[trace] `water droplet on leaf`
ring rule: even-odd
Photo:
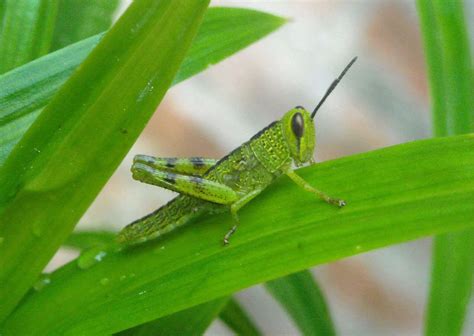
[[[77,261],[77,264],[79,268],[83,269],[87,269],[102,261],[103,259],[107,254],[103,247],[95,247],[90,249],[83,252],[79,257]]]
[[[40,291],[52,282],[48,274],[42,274],[37,281],[33,284],[33,288],[37,291]]]
[[[40,237],[42,233],[41,227],[38,225],[34,225],[33,228],[33,235],[37,237]]]
[[[100,284],[103,285],[107,285],[109,283],[109,279],[107,278],[103,278],[100,280]]]

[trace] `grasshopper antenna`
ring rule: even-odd
[[[354,63],[357,59],[357,57],[354,57],[349,63],[338,77],[333,81],[329,87],[321,100],[313,111],[311,115],[312,120],[313,119],[319,109],[324,102],[344,76],[349,69]]]

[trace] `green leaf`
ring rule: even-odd
[[[433,119],[435,135],[440,136],[463,134],[474,131],[474,82],[472,74],[472,59],[470,53],[469,38],[465,21],[463,7],[461,1],[425,0],[418,0],[418,6],[423,34],[429,81],[433,107]]]
[[[441,136],[468,133],[474,131],[474,81],[472,74],[472,58],[470,54],[469,38],[465,21],[462,2],[458,1],[436,1],[418,0],[418,7],[423,35],[428,71],[433,110],[434,132],[436,136]],[[474,231],[470,231],[435,237],[433,251],[433,263],[432,276],[425,331],[426,335],[460,335],[473,285],[474,257]]]
[[[10,153],[26,131],[36,119],[43,107],[47,104],[58,89],[98,43],[102,35],[98,35],[53,53],[49,54],[0,76],[0,168]]]
[[[59,5],[57,19],[54,32],[52,44],[52,50],[56,50],[107,30],[112,25],[112,16],[117,9],[120,0],[59,0]]]
[[[259,334],[234,300],[225,297],[202,304],[161,318],[118,333],[118,335],[132,335],[136,336],[143,335],[202,335],[218,314],[223,318],[223,315],[228,318],[224,321],[233,327],[243,335],[259,335]],[[74,232],[69,236],[64,245],[82,250],[113,244],[116,234],[109,231],[82,231]]]
[[[0,39],[0,73],[3,73],[47,53],[50,48],[57,10],[57,0],[3,0],[4,2],[0,7],[2,19],[2,27]]]
[[[179,0],[167,1],[139,0],[134,2],[116,24],[105,36],[78,70],[61,89],[15,148],[0,171],[0,236],[3,240],[0,252],[0,303],[0,320],[4,319],[15,306],[62,243],[124,157],[146,124],[170,85],[196,33],[208,4],[208,0],[193,1]]]
[[[335,197],[342,197],[348,202],[346,207],[338,209],[315,198],[284,178],[277,181],[239,213],[242,227],[234,236],[229,247],[222,247],[222,237],[233,224],[230,214],[221,214],[204,218],[167,236],[149,243],[117,251],[112,247],[106,250],[88,251],[79,258],[51,274],[51,283],[40,291],[27,296],[0,329],[5,334],[110,334],[235,292],[241,289],[314,266],[373,249],[430,235],[474,227],[472,216],[474,212],[474,135],[460,136],[419,141],[325,162],[298,170],[298,174],[322,190]],[[106,286],[100,285],[104,278],[109,279]]]
[[[80,250],[84,250],[92,248],[96,246],[104,246],[112,243],[115,239],[116,234],[110,231],[80,231],[78,232],[73,232],[67,239],[64,243],[65,246],[76,248]]]
[[[305,270],[290,275],[267,282],[266,287],[270,292],[281,304],[293,319],[296,323],[303,335],[335,335],[335,332],[332,320],[322,292],[309,271]]]
[[[194,307],[161,318],[119,333],[120,336],[138,336],[161,335],[181,335],[179,336],[203,335],[206,330],[222,309],[228,300],[228,297],[224,297],[198,305]]]
[[[253,336],[258,336],[262,334],[258,329],[253,322],[246,313],[237,302],[235,299],[231,298],[220,312],[219,316],[222,321],[238,335]]]
[[[97,35],[55,52],[10,72],[0,77],[0,166],[37,116],[40,110],[51,98],[56,91],[84,59],[99,41],[102,35]],[[173,82],[176,84],[207,68],[210,64],[215,64],[278,28],[285,22],[282,18],[260,12],[245,9],[212,7],[208,10],[197,35]]]

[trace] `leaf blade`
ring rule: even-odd
[[[50,49],[57,10],[58,0],[6,0],[2,6],[3,14],[1,35],[0,42],[0,73],[3,73],[47,53]]]
[[[107,30],[112,24],[113,15],[119,4],[119,0],[59,0],[58,13],[52,40],[52,50],[57,50],[74,43]]]
[[[160,335],[178,335],[182,336],[199,335],[203,335],[209,326],[227,302],[229,298],[225,297],[207,302],[196,306],[161,318],[119,333],[120,336],[137,336]]]
[[[92,49],[96,46],[103,34],[98,34],[20,67],[0,77],[0,167],[16,144],[39,114],[39,110],[49,101],[57,90],[86,57]],[[177,84],[184,80],[231,55],[240,47],[245,47],[277,28],[286,21],[281,18],[268,14],[245,9],[212,7],[208,9],[200,29],[174,80],[173,85]],[[228,25],[229,18],[233,22],[232,26]],[[214,43],[211,49],[208,41]]]
[[[73,75],[38,118],[9,157],[0,172],[0,236],[4,238],[0,255],[0,281],[2,285],[0,292],[0,320],[6,317],[25,293],[51,257],[64,240],[120,162],[149,119],[171,83],[198,28],[208,4],[207,0],[189,2],[140,0],[133,3],[119,21],[101,41],[83,64],[80,70]],[[79,184],[81,177],[87,177],[87,185]]]
[[[263,335],[262,334],[255,325],[248,315],[238,303],[234,298],[230,298],[219,314],[220,319],[230,328],[238,335],[255,336]]]
[[[293,319],[296,323],[303,335],[335,335],[335,331],[328,307],[322,292],[309,271],[305,270],[290,275],[267,282],[266,287],[270,292],[281,304]]]
[[[471,168],[474,163],[474,135],[424,140],[326,162],[299,170],[299,175],[334,196],[343,196],[349,204],[343,209],[336,209],[304,193],[287,179],[282,179],[263,193],[240,212],[240,218],[245,227],[234,236],[230,246],[223,248],[220,243],[226,226],[232,226],[232,218],[225,214],[205,218],[161,240],[118,252],[111,251],[101,262],[86,270],[79,269],[74,261],[51,275],[51,284],[42,290],[27,297],[3,326],[5,332],[28,333],[32,327],[38,332],[47,333],[56,330],[72,333],[111,333],[235,292],[243,288],[326,262],[380,247],[429,235],[473,227],[472,216],[474,212],[474,173]],[[106,288],[97,285],[105,275],[111,280]],[[62,300],[60,312],[53,304],[58,298]],[[120,281],[121,276],[131,276],[135,275],[127,281]],[[435,158],[438,165],[431,164]],[[138,295],[145,290],[147,295]]]
[[[424,42],[425,55],[427,63],[432,104],[432,113],[435,136],[442,136],[467,133],[474,131],[474,99],[472,95],[474,91],[474,79],[472,75],[472,59],[470,53],[469,39],[465,21],[462,2],[458,1],[447,2],[418,0],[417,2]],[[461,333],[473,283],[474,257],[474,230],[434,237],[432,278],[425,324],[425,335],[457,335]]]
[[[99,245],[108,245],[114,242],[116,233],[109,231],[80,231],[78,232],[74,232],[70,235],[68,237],[64,244],[66,246],[79,249],[80,250],[86,250],[94,247]]]

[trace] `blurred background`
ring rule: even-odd
[[[199,75],[172,88],[137,142],[119,168],[81,221],[78,230],[103,228],[117,230],[134,220],[154,210],[176,195],[171,192],[133,181],[129,169],[133,156],[139,154],[162,156],[201,156],[219,158],[238,146],[272,121],[279,118],[289,109],[299,104],[312,110],[331,82],[355,55],[359,59],[319,112],[316,121],[317,138],[316,161],[323,161],[431,136],[429,100],[422,46],[415,4],[411,0],[373,1],[245,1],[215,0],[211,5],[254,8],[285,17],[292,20],[275,33]],[[430,273],[430,239],[425,239],[364,254],[314,268],[313,273],[319,282],[327,298],[337,331],[341,335],[421,335]],[[236,294],[237,299],[252,316],[256,324],[266,335],[297,335],[298,331],[284,312],[262,286],[256,286]],[[62,249],[47,269],[53,269],[74,257],[74,251]],[[466,335],[472,335],[474,328],[474,302],[471,303],[464,331]],[[216,320],[206,335],[230,335],[224,324]],[[474,1],[465,1],[469,22],[474,23]],[[124,1],[116,17],[127,7],[129,1]],[[471,23],[471,38],[474,35],[474,27]]]

